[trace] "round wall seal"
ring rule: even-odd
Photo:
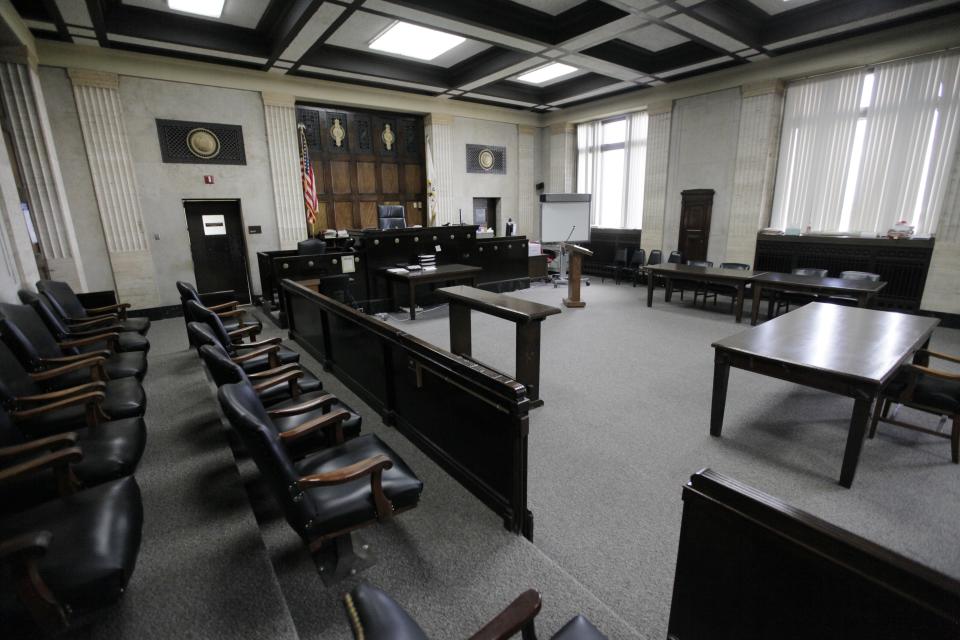
[[[494,153],[489,149],[484,148],[478,153],[477,160],[478,164],[483,170],[488,171],[494,167],[495,161]]]
[[[210,159],[216,157],[220,151],[220,142],[215,133],[205,128],[195,128],[188,133],[186,141],[188,150],[194,155],[202,159]]]

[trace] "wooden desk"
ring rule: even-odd
[[[730,366],[853,398],[855,402],[843,459],[840,484],[848,489],[852,484],[869,419],[871,407],[879,391],[905,362],[919,350],[926,347],[939,319],[820,303],[812,303],[756,327],[714,343],[715,363],[710,433],[718,438],[721,434]]]
[[[885,287],[886,283],[867,280],[856,280],[767,272],[756,276],[751,282],[753,293],[753,302],[751,314],[751,325],[757,325],[762,291],[799,291],[812,294],[820,294],[832,296],[843,295],[856,298],[859,307],[866,308],[881,289]],[[773,297],[768,302],[768,320],[772,315]]]
[[[461,280],[469,280],[472,285],[476,285],[477,276],[483,271],[480,267],[460,264],[446,264],[438,266],[435,270],[423,271],[414,271],[402,274],[394,273],[387,271],[383,272],[387,279],[407,283],[410,309],[409,314],[411,320],[416,319],[416,285],[440,282],[449,282]]]
[[[655,286],[655,276],[662,277],[666,282],[665,301],[671,302],[674,279],[704,283],[717,283],[731,286],[736,289],[736,301],[735,306],[736,322],[740,323],[742,319],[743,302],[746,286],[758,275],[762,273],[748,270],[726,269],[711,267],[700,267],[671,263],[644,267],[648,274],[648,287],[647,306],[651,308]]]
[[[539,395],[540,349],[541,323],[546,317],[561,313],[561,309],[501,294],[464,286],[455,286],[438,289],[438,293],[449,301],[450,333],[451,353],[468,357],[472,356],[471,310],[476,310],[516,323],[516,372],[515,379],[525,385],[532,408],[544,404]]]

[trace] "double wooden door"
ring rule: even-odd
[[[708,247],[714,191],[710,189],[698,189],[681,192],[682,198],[678,248],[685,260],[707,260]]]

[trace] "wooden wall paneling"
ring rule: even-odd
[[[376,162],[364,162],[358,161],[356,166],[357,174],[357,179],[358,193],[363,195],[370,194],[378,194]]]
[[[318,203],[318,228],[322,231],[334,227],[328,213],[328,208],[326,200],[320,200]]]
[[[377,203],[376,201],[362,201],[359,203],[360,209],[360,224],[361,228],[378,228]]]
[[[419,224],[425,224],[422,218],[422,209],[417,208],[418,201],[412,200],[408,200],[404,203],[405,209],[405,220],[408,226]]]
[[[381,162],[380,167],[381,171],[382,191],[383,195],[390,195],[395,196],[400,193],[398,174],[398,164],[390,162]]]
[[[352,201],[348,201],[341,200],[334,203],[334,216],[337,229],[345,229],[354,228],[353,217],[354,219],[354,205]]]
[[[332,190],[333,195],[352,194],[351,183],[351,164],[349,160],[336,160],[330,162],[332,182]]]
[[[416,194],[422,192],[423,178],[420,166],[415,164],[408,163],[404,163],[403,168],[404,178],[403,182],[404,186],[404,191],[408,194]]]

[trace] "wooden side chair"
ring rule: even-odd
[[[869,434],[870,439],[874,437],[879,421],[937,436],[950,439],[953,464],[960,463],[960,373],[932,368],[925,364],[907,364],[902,366],[898,373],[882,392],[875,411]],[[890,408],[895,403],[925,412],[948,417],[952,422],[952,428],[949,433],[938,431],[903,421],[889,416]],[[918,352],[922,357],[939,359],[949,362],[960,364],[960,357],[923,350]]]

